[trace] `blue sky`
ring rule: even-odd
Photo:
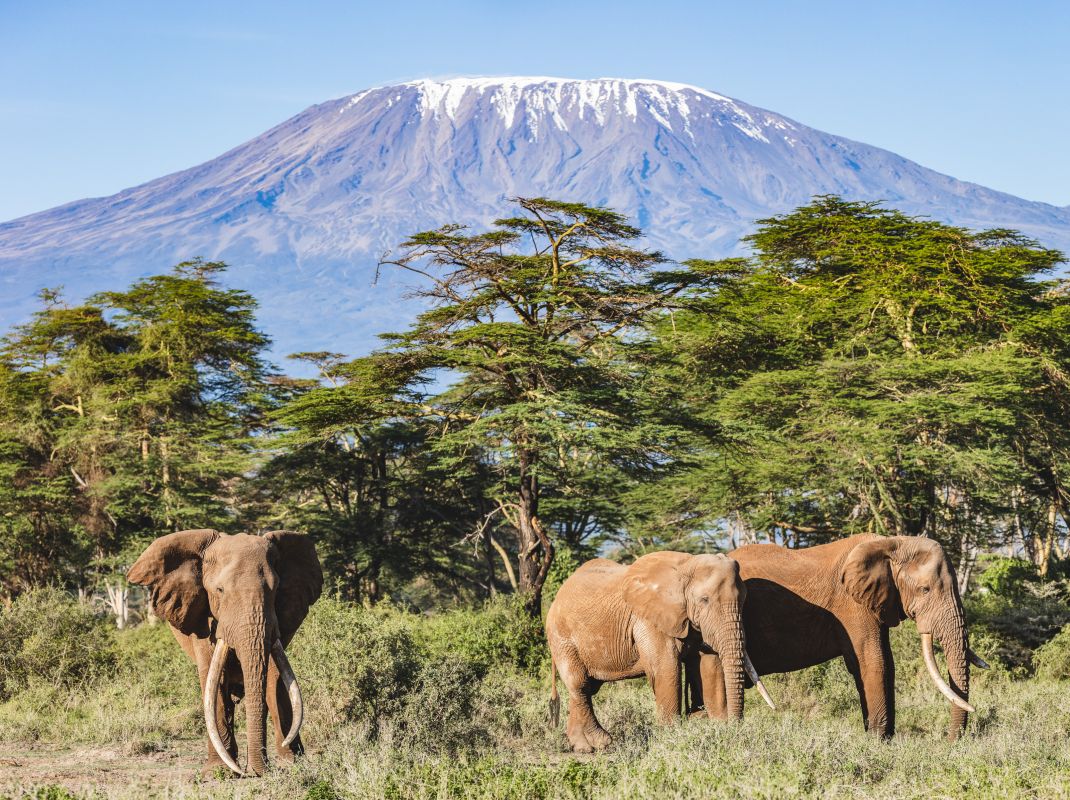
[[[696,84],[781,113],[820,129],[890,149],[933,169],[1035,200],[1070,205],[1070,164],[1066,144],[1070,127],[1070,3],[1062,2],[816,2],[595,2],[542,0],[538,3],[410,0],[370,3],[311,0],[300,2],[156,2],[0,0],[0,221],[84,197],[103,195],[210,159],[312,104],[376,85],[429,76],[522,74],[573,77],[644,77]]]

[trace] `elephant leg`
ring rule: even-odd
[[[569,703],[566,733],[573,750],[577,752],[590,752],[607,747],[611,742],[611,738],[596,718],[591,700],[603,683],[590,677],[577,652],[571,650],[553,655],[562,679],[568,689]]]
[[[654,693],[658,722],[664,724],[672,722],[680,717],[680,683],[679,660],[675,653],[661,656],[655,663],[652,669],[648,671],[648,680]]]
[[[721,660],[717,654],[702,654],[700,662],[700,673],[703,695],[703,701],[708,717],[712,719],[729,719],[725,679]]]
[[[268,663],[267,690],[267,701],[269,713],[274,727],[277,757],[281,762],[292,763],[297,755],[303,755],[304,751],[303,744],[299,735],[286,747],[281,746],[292,724],[292,709],[288,692],[279,674],[277,666],[272,658]]]
[[[852,637],[852,649],[844,653],[845,665],[854,678],[861,705],[865,729],[882,738],[891,738],[894,734],[895,715],[894,700],[894,664],[890,646],[888,629],[883,628],[876,632],[867,632],[866,636]]]

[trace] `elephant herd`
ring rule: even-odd
[[[548,613],[546,628],[554,666],[569,691],[567,735],[574,750],[585,752],[605,747],[611,739],[593,714],[592,697],[604,682],[645,675],[653,690],[659,718],[665,722],[681,712],[680,664],[688,694],[687,714],[717,718],[743,718],[743,690],[749,681],[773,705],[758,675],[794,671],[842,657],[856,684],[866,729],[884,738],[894,735],[894,666],[888,630],[908,617],[919,627],[924,663],[935,686],[953,703],[949,737],[956,738],[966,726],[970,665],[988,666],[969,649],[963,609],[953,567],[938,543],[923,537],[857,535],[824,545],[794,550],[770,544],[747,545],[721,556],[658,552],[643,556],[627,567],[601,558],[587,562],[563,583]],[[950,684],[939,674],[933,650],[934,636],[946,655]],[[551,696],[551,714],[557,716],[556,678]]]
[[[655,551],[627,566],[598,557],[584,564],[561,585],[545,620],[551,658],[551,718],[556,726],[559,709],[558,674],[568,691],[567,737],[574,751],[588,752],[606,747],[612,740],[595,716],[591,698],[605,682],[645,676],[653,691],[659,721],[670,721],[682,713],[720,719],[743,718],[744,687],[754,686],[770,706],[774,705],[759,675],[797,670],[842,657],[856,684],[866,729],[885,738],[895,734],[894,668],[888,630],[908,617],[919,627],[924,663],[933,682],[952,704],[949,737],[956,738],[966,727],[970,665],[988,666],[969,649],[962,605],[953,566],[937,542],[919,537],[863,535],[809,548],[789,549],[770,544],[748,545],[722,556]],[[299,732],[303,717],[300,689],[284,651],[323,588],[321,567],[310,538],[291,531],[229,535],[210,530],[192,530],[165,535],[152,543],[127,573],[131,583],[148,586],[155,613],[167,621],[180,645],[198,668],[209,744],[206,771],[222,765],[241,775],[264,772],[266,712],[273,722],[277,758],[288,762],[303,751]],[[248,759],[244,772],[239,766],[234,727],[235,705],[245,698]],[[934,636],[946,655],[949,683],[939,674],[933,650]]]

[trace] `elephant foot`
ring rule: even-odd
[[[293,765],[300,754],[294,752],[287,748],[276,751],[275,759],[278,764]]]
[[[577,741],[571,741],[570,743],[573,752],[586,754],[594,752],[594,748],[584,739]]]
[[[593,749],[598,750],[604,749],[610,745],[612,741],[612,737],[603,729],[599,726],[591,730],[585,731],[584,734],[587,741]]]

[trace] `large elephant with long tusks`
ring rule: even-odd
[[[274,725],[278,759],[288,761],[303,751],[299,732],[303,718],[302,694],[284,651],[322,589],[322,570],[311,539],[300,533],[276,530],[260,536],[244,534],[226,535],[208,529],[173,533],[154,540],[127,573],[129,581],[149,587],[154,612],[168,622],[179,644],[197,666],[209,741],[206,773],[223,764],[237,774],[261,775],[266,767],[265,712],[269,709]],[[244,697],[247,733],[247,763],[244,771],[240,768],[234,730],[234,706]]]
[[[582,753],[606,747],[611,738],[594,715],[591,699],[604,682],[646,676],[653,690],[659,721],[666,722],[679,716],[681,707],[680,664],[699,652],[716,653],[724,667],[729,717],[742,718],[745,676],[749,677],[769,704],[773,705],[748,658],[741,613],[746,593],[736,562],[723,555],[696,555],[665,551],[642,556],[628,567],[602,558],[588,561],[564,582],[550,607],[545,624],[551,655],[551,717],[556,725],[559,707],[555,668],[569,690],[567,733],[572,748]]]
[[[857,686],[865,729],[885,738],[895,734],[895,675],[888,630],[905,619],[914,620],[920,633],[923,659],[933,684],[952,703],[949,738],[957,738],[965,728],[969,704],[969,666],[988,667],[969,647],[963,609],[953,566],[938,543],[925,537],[861,535],[810,548],[790,549],[771,544],[747,545],[729,553],[737,561],[748,592],[743,616],[749,650],[757,669],[764,674],[793,671],[842,657]],[[715,657],[704,657],[702,668],[704,701],[709,708],[722,709],[726,702]],[[949,683],[939,673],[933,649],[934,638],[946,656]]]

